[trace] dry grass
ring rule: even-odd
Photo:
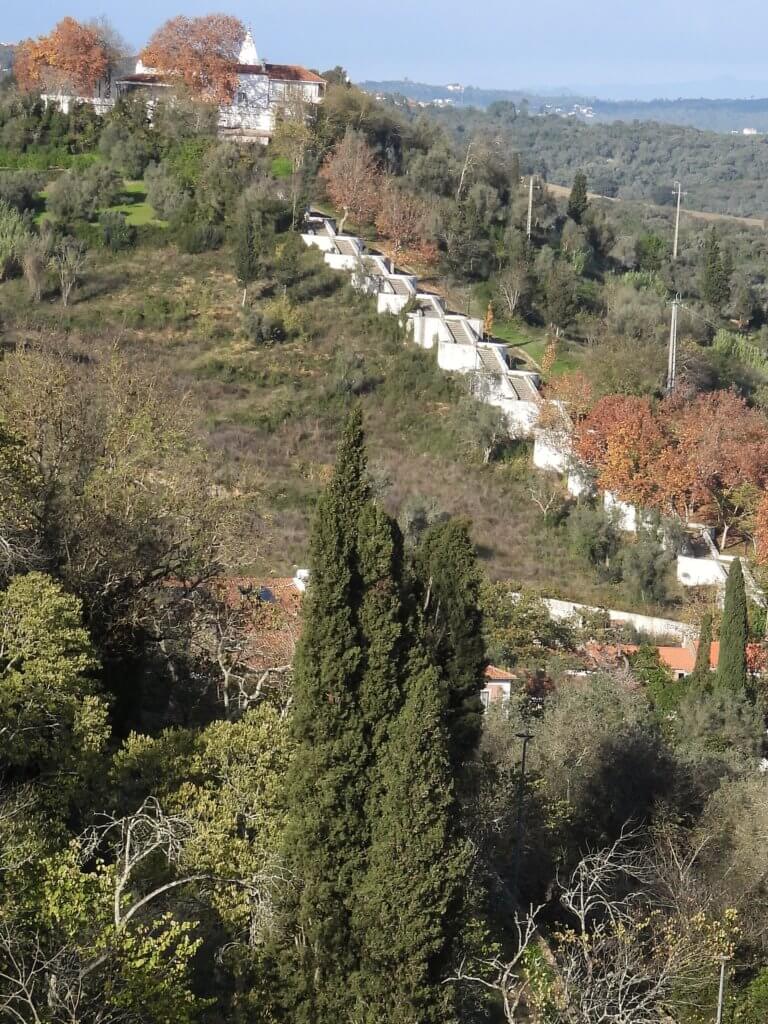
[[[360,400],[364,409],[373,477],[387,508],[395,515],[415,499],[433,504],[447,514],[470,517],[479,551],[490,575],[535,587],[547,593],[617,607],[632,605],[621,586],[606,585],[568,554],[563,531],[547,527],[528,494],[529,458],[523,449],[496,466],[483,466],[467,457],[462,420],[463,385],[439,371],[432,356],[405,344],[391,321],[376,316],[371,302],[355,296],[340,284],[338,292],[301,304],[309,327],[306,337],[269,346],[251,344],[243,332],[240,305],[242,294],[225,251],[188,257],[171,249],[147,249],[120,256],[92,256],[86,281],[69,311],[49,300],[31,307],[21,280],[0,284],[0,318],[8,345],[33,337],[66,335],[83,352],[114,344],[172,386],[188,392],[189,409],[208,448],[214,477],[229,487],[254,486],[262,496],[262,517],[256,529],[242,540],[242,571],[283,574],[306,562],[308,531],[315,499],[331,471],[340,424],[351,401]],[[338,386],[343,368],[353,363],[360,396],[353,397]],[[148,318],[136,320],[142,309]]]

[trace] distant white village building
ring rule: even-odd
[[[232,101],[219,106],[218,124],[221,135],[267,143],[274,131],[279,112],[292,102],[299,101],[311,107],[321,104],[325,94],[326,82],[321,76],[300,66],[265,62],[259,56],[252,34],[248,31],[241,47],[236,67],[237,84]],[[173,76],[144,65],[139,58],[134,73],[116,80],[112,95],[88,97],[59,94],[46,94],[42,97],[46,103],[53,103],[66,114],[77,103],[91,104],[100,115],[111,109],[118,97],[137,93],[145,96],[149,107],[174,86]]]

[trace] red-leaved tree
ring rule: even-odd
[[[167,21],[154,33],[140,56],[145,64],[172,78],[177,78],[197,97],[211,102],[224,103],[232,101],[238,82],[237,67],[240,48],[246,33],[245,27],[239,19],[222,13],[198,17],[178,16]]]
[[[658,462],[668,445],[668,441],[657,420],[650,402],[646,399],[631,396],[611,395],[600,399],[592,410],[576,428],[576,452],[586,463],[597,469],[599,486],[614,493],[622,500],[651,508],[663,506],[666,499],[663,482],[658,472]]]
[[[381,194],[381,205],[376,218],[376,227],[380,234],[391,241],[396,256],[406,249],[420,248],[425,242],[427,219],[427,209],[423,200],[399,184],[390,177],[386,179]]]
[[[340,232],[350,215],[358,224],[370,222],[376,217],[381,205],[381,173],[375,155],[361,133],[349,129],[321,168],[321,175],[325,180],[329,197],[335,206],[344,212],[339,227]]]
[[[82,24],[69,16],[60,21],[49,35],[23,41],[17,48],[14,63],[14,73],[19,87],[24,91],[40,91],[61,94],[92,96],[98,84],[108,73],[110,56],[107,44],[98,28]]]

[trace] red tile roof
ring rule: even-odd
[[[325,84],[325,80],[319,75],[300,66],[277,64],[247,65],[237,64],[234,70],[240,75],[265,75],[271,80],[279,82],[297,82],[307,84]],[[130,74],[122,77],[119,81],[128,83],[152,85],[168,85],[168,76],[164,74],[148,72]]]
[[[515,680],[516,676],[510,671],[490,665],[486,667],[484,674],[486,680],[491,681],[507,682]]]
[[[266,63],[262,65],[237,65],[237,71],[241,74],[267,74],[270,79],[277,81],[310,83],[317,84],[325,84],[325,80],[319,75],[300,66]]]

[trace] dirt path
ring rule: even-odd
[[[766,229],[768,225],[768,220],[754,217],[746,217],[702,211],[690,210],[683,206],[683,213],[690,218],[707,222],[728,222],[740,224],[751,228]],[[553,184],[548,182],[546,187],[556,196],[561,198],[570,196],[571,188]],[[601,200],[612,203],[622,203],[624,200],[595,193],[589,192],[588,197],[592,200]],[[640,200],[630,200],[643,206],[671,213],[672,208],[667,206],[662,207],[652,203]]]

